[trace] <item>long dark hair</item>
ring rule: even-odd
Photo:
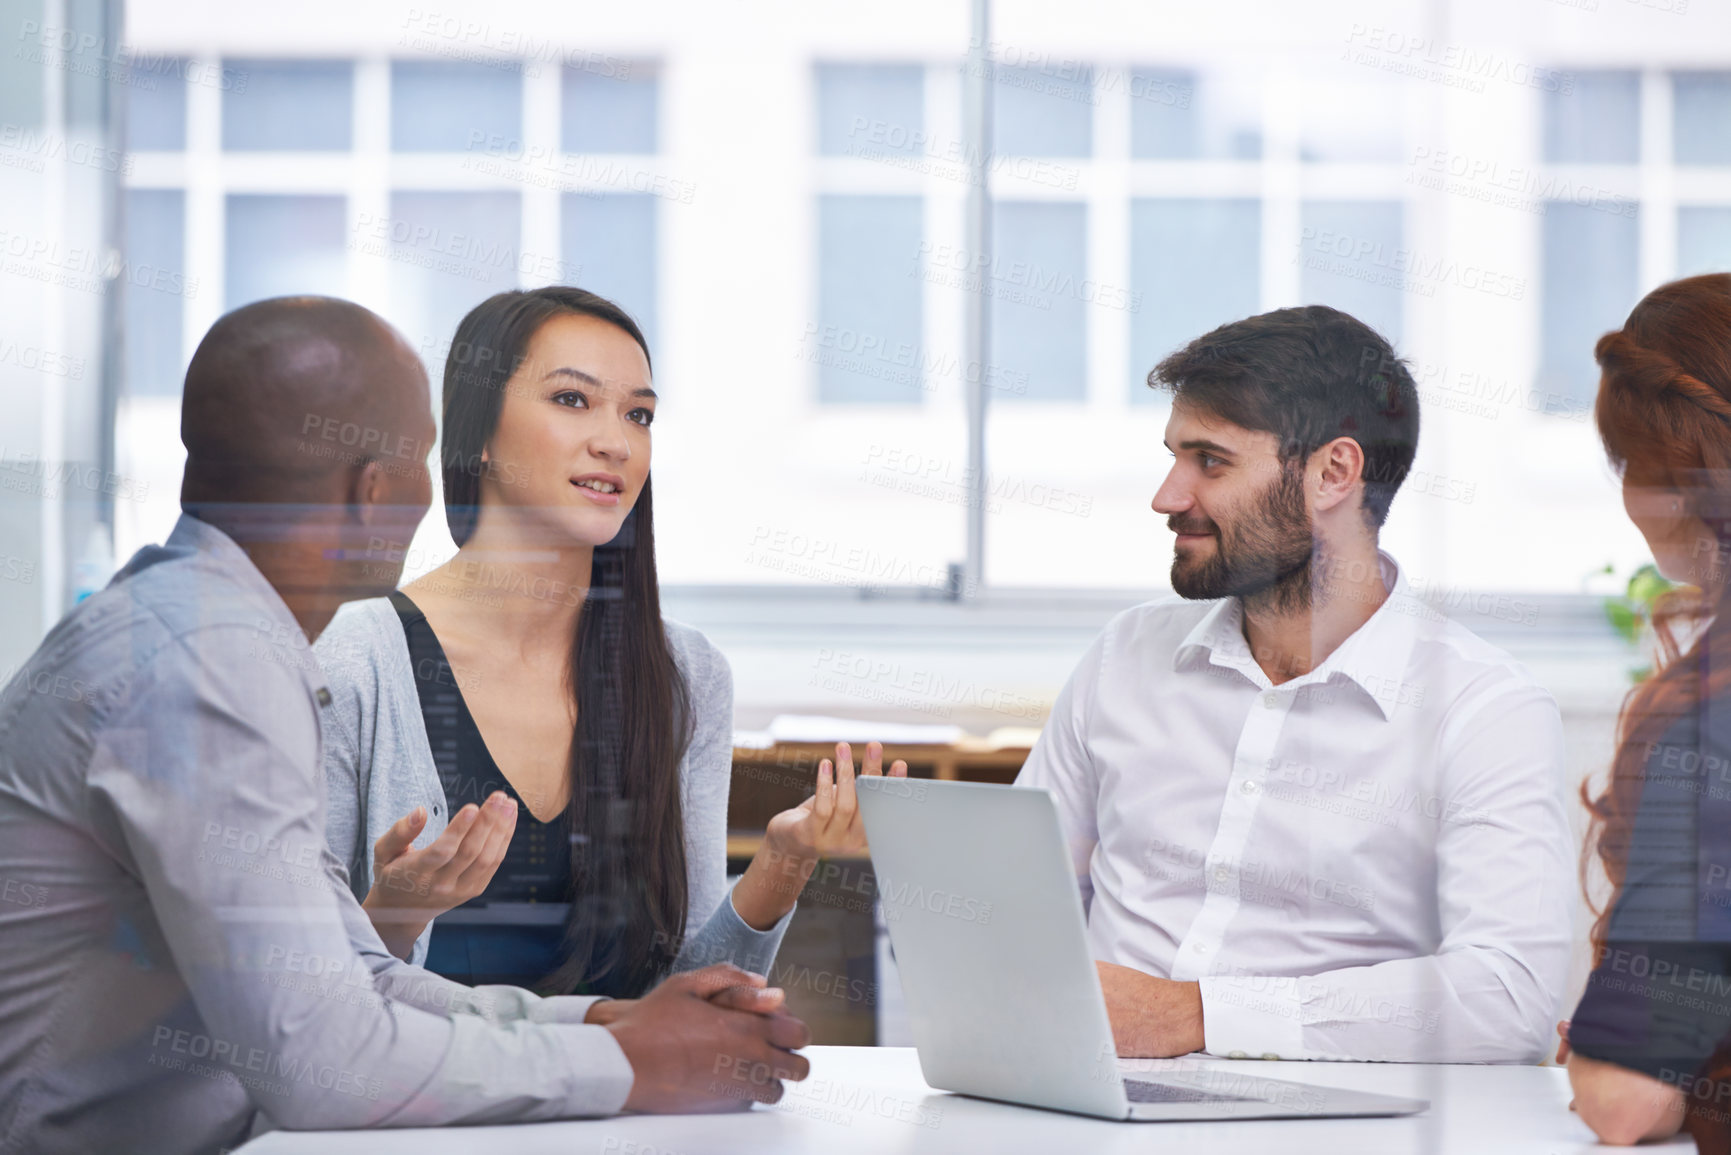
[[[654,552],[652,488],[648,479],[615,539],[596,549],[571,648],[569,678],[577,707],[568,775],[572,886],[563,962],[536,985],[546,993],[568,993],[582,986],[592,993],[626,997],[642,993],[669,970],[684,934],[689,896],[679,767],[694,730],[687,684],[671,653],[661,616]],[[460,547],[471,537],[479,514],[482,453],[498,424],[508,381],[522,362],[533,335],[552,317],[575,314],[596,318],[620,329],[650,354],[638,325],[612,301],[573,286],[498,293],[472,309],[459,324],[446,363],[443,389],[442,472],[448,528]]]

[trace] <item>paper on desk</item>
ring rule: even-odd
[[[893,745],[950,745],[965,737],[965,731],[955,725],[911,724],[810,715],[784,714],[772,719],[767,732],[777,742],[862,742],[874,740]]]
[[[993,749],[1032,748],[1040,737],[1041,731],[1038,727],[1000,727],[990,732],[984,741],[988,747]]]

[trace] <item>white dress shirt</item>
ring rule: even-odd
[[[1412,595],[1392,558],[1380,555],[1387,601],[1314,671],[1275,686],[1250,655],[1237,598],[1202,603],[1170,598],[1132,608],[1113,619],[1074,672],[1016,783],[1049,790],[1055,798],[1087,909],[1089,942],[1095,958],[1175,980],[1200,981],[1207,1051],[1237,1057],[1457,1062],[1535,1061],[1553,1045],[1557,1006],[1568,969],[1574,872],[1560,789],[1564,741],[1556,702],[1509,657]]]

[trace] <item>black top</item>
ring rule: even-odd
[[[1625,882],[1612,909],[1604,953],[1596,962],[1568,1032],[1572,1049],[1676,1084],[1698,1073],[1731,1030],[1731,697],[1706,700],[1694,714],[1678,719],[1647,752],[1643,785],[1631,836]]]
[[[497,789],[519,804],[513,838],[495,874],[481,894],[435,919],[425,967],[436,974],[472,985],[494,983],[532,987],[566,957],[562,948],[571,884],[569,824],[564,811],[548,823],[537,820],[516,790],[498,769],[469,710],[438,639],[420,609],[400,590],[390,596],[404,629],[428,739],[451,816],[467,803],[481,804]]]

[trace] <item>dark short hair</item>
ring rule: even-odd
[[[1341,436],[1357,440],[1365,456],[1363,509],[1373,529],[1384,524],[1393,498],[1408,473],[1415,457],[1419,432],[1419,400],[1411,373],[1386,339],[1358,319],[1328,306],[1314,305],[1276,310],[1220,326],[1163,359],[1148,376],[1147,383],[1200,410],[1245,428],[1276,434],[1282,463],[1302,462],[1323,445]]]

